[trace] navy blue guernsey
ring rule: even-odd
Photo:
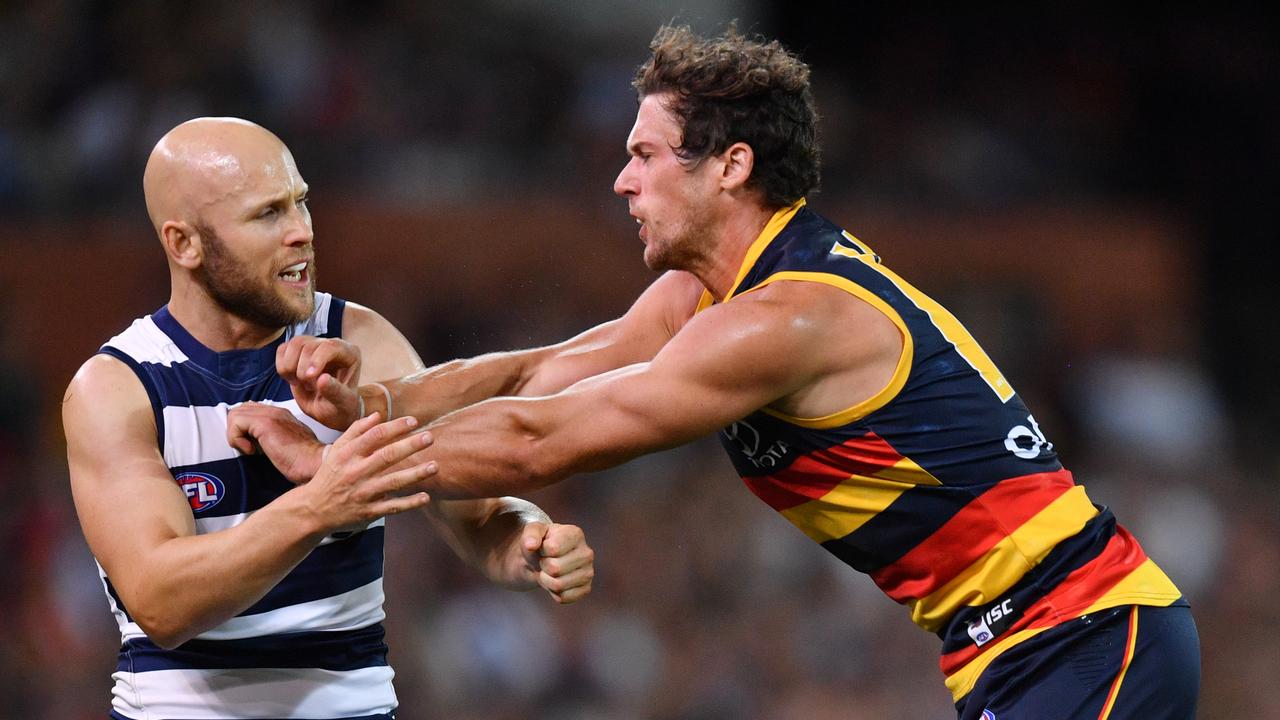
[[[835,287],[875,307],[897,326],[905,342],[894,376],[872,399],[823,417],[799,419],[764,407],[725,428],[719,436],[736,469],[752,492],[846,564],[869,575],[887,595],[908,608],[915,623],[943,640],[941,666],[954,697],[962,697],[991,660],[1009,647],[1086,612],[1124,604],[1171,605],[1181,594],[1105,507],[1095,506],[1061,463],[1033,416],[982,348],[949,312],[884,266],[879,257],[858,239],[806,207],[804,200],[776,213],[749,251],[725,302],[778,281],[815,282]],[[699,308],[714,301],[706,292]]]

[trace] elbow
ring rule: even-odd
[[[163,649],[168,650],[174,649],[195,637],[199,631],[194,622],[177,616],[168,608],[163,607],[163,603],[160,603],[161,607],[156,609],[144,608],[136,613],[130,608],[134,621],[143,631],[151,642]]]
[[[148,639],[157,646],[165,650],[173,650],[194,637],[196,633],[188,631],[182,628],[170,627],[138,621],[138,623],[145,633]]]

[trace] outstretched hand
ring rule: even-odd
[[[330,447],[311,481],[289,492],[305,495],[305,505],[328,532],[358,529],[381,517],[425,506],[431,500],[426,492],[413,492],[413,488],[436,473],[436,462],[415,462],[411,457],[432,443],[430,433],[415,431],[418,425],[416,418],[406,417],[382,423],[378,412],[353,423]]]
[[[520,538],[523,566],[519,572],[530,585],[544,588],[559,604],[571,604],[590,595],[594,571],[594,552],[587,543],[582,529],[578,526],[539,522],[530,522],[522,528]]]
[[[276,368],[279,375],[289,383],[294,397],[304,412],[324,425],[337,430],[344,430],[360,417],[358,388],[361,362],[360,350],[354,345],[341,339],[297,336],[278,347],[276,355]]]

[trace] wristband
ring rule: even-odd
[[[357,420],[362,419],[365,415],[365,403],[362,395],[357,391],[358,405],[358,409]]]
[[[385,399],[385,406],[384,421],[389,421],[395,417],[392,410],[392,396],[388,388],[383,384],[379,382],[372,382],[368,384],[378,387],[384,395]]]
[[[327,460],[327,456],[332,446],[331,444],[325,444],[322,448],[322,458],[321,463],[323,464]]]

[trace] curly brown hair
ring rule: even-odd
[[[633,84],[640,99],[655,93],[671,93],[667,108],[680,121],[683,131],[682,144],[673,150],[686,162],[693,163],[723,151],[735,142],[746,142],[754,152],[754,168],[747,185],[760,190],[769,206],[790,205],[815,189],[819,182],[819,152],[816,135],[817,116],[809,84],[809,67],[776,41],[743,37],[732,23],[721,37],[700,38],[687,26],[662,26],[650,43],[651,57],[638,69]]]

